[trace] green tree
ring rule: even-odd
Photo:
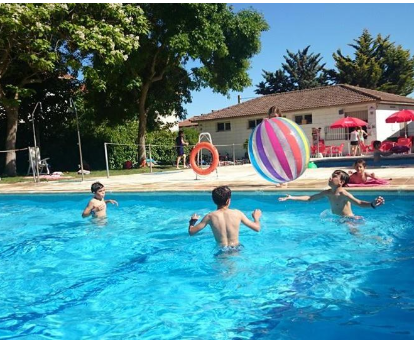
[[[354,60],[349,56],[344,56],[340,50],[333,54],[337,70],[329,70],[329,77],[336,83],[344,83],[406,96],[414,90],[414,59],[410,54],[409,50],[404,50],[400,44],[396,46],[394,42],[390,42],[390,36],[383,38],[380,34],[374,39],[368,31],[364,30],[362,34],[358,39],[354,39],[355,44],[349,44],[355,51]]]
[[[355,44],[350,44],[348,45],[355,49],[355,57],[354,61],[351,57],[343,55],[340,49],[335,53],[333,55],[338,71],[330,71],[329,73],[332,80],[336,83],[343,83],[367,88],[376,89],[382,72],[380,62],[377,57],[377,53],[378,45],[367,30],[364,30],[362,34],[358,39],[354,39]]]
[[[266,94],[286,92],[294,90],[301,90],[320,86],[327,85],[327,70],[325,70],[325,64],[321,64],[322,58],[319,54],[309,53],[310,46],[308,46],[302,50],[300,50],[296,53],[293,53],[287,50],[287,55],[284,56],[285,61],[282,65],[282,69],[276,70],[274,73],[263,70],[263,76],[266,80],[258,84],[255,92],[258,94]]]
[[[249,59],[260,50],[260,33],[268,28],[263,16],[252,10],[244,10],[236,13],[225,4],[164,4],[142,3],[141,6],[149,23],[149,34],[140,35],[140,47],[121,67],[109,70],[103,66],[99,72],[107,76],[107,86],[105,94],[95,95],[97,99],[105,96],[115,101],[101,100],[107,104],[109,114],[112,106],[117,105],[118,118],[121,114],[135,115],[139,121],[137,139],[140,161],[146,158],[145,147],[145,136],[151,122],[158,115],[168,115],[175,114],[180,117],[187,115],[183,107],[183,103],[191,101],[190,91],[206,87],[212,88],[214,92],[228,94],[230,90],[239,91],[251,83],[247,73],[250,64]],[[136,109],[124,109],[126,104],[129,108],[132,101],[136,104]],[[124,102],[127,98],[129,103]]]
[[[262,76],[264,77],[265,81],[261,82],[257,85],[257,89],[254,91],[258,94],[266,95],[269,94],[286,92],[294,90],[294,86],[289,80],[289,78],[283,70],[284,69],[279,69],[274,72],[270,72],[263,70]]]
[[[0,104],[4,109],[7,119],[7,128],[5,146],[6,151],[15,149],[18,124],[19,108],[22,99],[34,93],[29,84],[38,83],[57,74],[63,75],[70,72],[75,76],[80,69],[84,76],[93,80],[96,86],[103,86],[93,67],[93,61],[95,57],[99,57],[108,65],[115,65],[124,61],[133,50],[138,48],[138,33],[145,31],[145,20],[139,7],[135,5],[107,4],[0,4]],[[8,152],[5,161],[5,172],[11,176],[16,175],[16,157],[15,152]]]

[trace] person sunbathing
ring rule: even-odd
[[[360,159],[355,162],[353,166],[354,166],[355,172],[350,171],[348,172],[350,176],[349,180],[349,184],[363,184],[367,182],[369,178],[375,179],[376,180],[375,174],[366,172],[366,162],[362,159]]]
[[[366,162],[362,159],[358,159],[354,164],[355,172],[350,171],[348,172],[350,176],[349,181],[349,186],[376,185],[383,185],[390,184],[388,180],[377,178],[374,173],[370,173],[366,172]]]

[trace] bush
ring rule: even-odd
[[[136,140],[138,128],[138,122],[134,120],[130,120],[118,125],[110,126],[105,122],[94,128],[94,136],[102,145],[104,142],[121,144],[127,144],[125,145],[107,145],[109,167],[112,169],[122,169],[125,162],[130,161],[135,164],[137,160],[137,147],[135,142]]]

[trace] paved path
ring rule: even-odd
[[[327,168],[307,169],[301,177],[285,186],[279,187],[263,179],[258,175],[250,164],[243,165],[218,167],[218,172],[202,178],[196,179],[195,173],[190,169],[143,174],[113,176],[109,178],[103,177],[93,177],[93,173],[85,178],[84,183],[79,179],[53,181],[37,183],[28,182],[8,184],[0,182],[0,193],[46,193],[69,192],[89,192],[91,184],[97,179],[106,185],[108,191],[123,192],[168,191],[209,191],[220,185],[228,185],[235,191],[266,191],[321,190],[327,187],[327,181],[334,168]],[[351,190],[407,190],[414,191],[414,167],[381,167],[368,169],[380,178],[387,179],[392,178],[391,185],[361,188],[351,188]]]

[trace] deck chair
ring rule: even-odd
[[[47,162],[48,158],[41,159],[39,147],[29,147],[29,165],[27,173],[27,175],[34,172],[33,171],[36,166],[36,156],[37,158],[38,167],[39,171],[39,174],[50,174],[49,166]]]
[[[404,138],[400,137],[402,138],[398,138],[396,145],[401,146],[405,146],[409,148],[408,154],[409,153],[411,153],[412,143],[411,139],[409,138]]]
[[[342,158],[343,154],[344,143],[342,143],[338,146],[332,146],[331,151],[332,156],[337,156],[337,157],[341,156]]]

